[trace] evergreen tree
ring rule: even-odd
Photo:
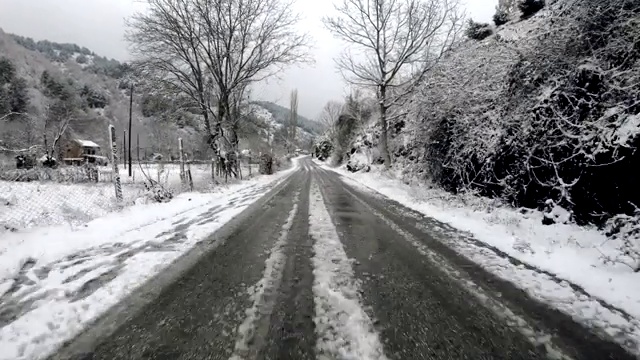
[[[16,74],[16,70],[14,64],[8,59],[3,56],[0,60],[0,86],[8,83],[14,78]]]
[[[496,26],[500,26],[508,22],[509,20],[509,16],[507,12],[503,9],[497,6],[496,11],[496,12],[493,16],[493,21]]]
[[[476,40],[482,40],[493,34],[493,30],[491,28],[489,24],[483,23],[478,23],[469,18],[467,28],[465,31],[465,34],[468,38]]]
[[[525,19],[532,16],[539,11],[544,8],[545,4],[545,0],[521,0],[518,6],[522,14],[521,18]]]
[[[9,105],[12,112],[23,113],[27,111],[29,100],[26,81],[22,78],[15,77],[10,83],[9,88],[8,94],[9,100]]]

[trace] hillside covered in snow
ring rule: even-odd
[[[119,138],[128,127],[130,86],[134,84],[132,133],[134,141],[140,138],[140,156],[145,159],[153,154],[163,154],[165,158],[178,157],[177,138],[183,138],[186,152],[191,158],[209,159],[211,150],[206,140],[204,125],[198,109],[185,97],[166,95],[137,75],[129,64],[103,57],[86,48],[73,44],[61,44],[43,40],[38,41],[17,35],[5,33],[0,30],[0,144],[7,162],[15,149],[36,148],[41,157],[45,150],[54,154],[59,150],[53,144],[57,134],[64,128],[63,137],[87,139],[100,144],[104,156],[108,148],[107,125],[114,124]],[[272,149],[284,151],[286,143],[291,141],[287,131],[290,109],[265,101],[245,104],[238,130],[241,148],[262,151]],[[321,125],[298,115],[298,130],[296,134],[296,143],[288,148],[310,148],[314,138],[321,132]],[[42,143],[46,133],[47,145]]]
[[[3,118],[0,128],[4,148],[20,148],[39,145],[44,132],[53,137],[52,121],[45,125],[47,119],[51,120],[55,117],[74,118],[68,125],[68,136],[91,139],[106,148],[107,124],[114,124],[119,131],[124,130],[128,120],[129,104],[128,85],[124,78],[129,70],[129,65],[99,56],[87,49],[71,44],[59,44],[46,41],[36,41],[32,39],[5,33],[0,29],[0,96],[0,117],[13,113]],[[141,115],[140,108],[135,105],[133,128],[135,132],[144,133],[140,130],[145,126],[145,120]]]

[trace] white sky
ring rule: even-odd
[[[120,60],[128,60],[129,56],[126,43],[123,39],[124,30],[124,19],[143,7],[135,0],[0,0],[0,26],[4,31],[30,37],[39,40],[74,43],[88,48],[98,54]],[[296,6],[304,19],[300,26],[314,37],[314,50],[315,64],[291,68],[278,79],[274,79],[256,88],[254,97],[277,102],[286,106],[290,91],[297,87],[299,94],[299,113],[310,118],[315,118],[319,113],[326,102],[333,99],[340,100],[344,94],[345,86],[340,76],[336,72],[333,58],[342,51],[342,46],[322,25],[321,18],[333,10],[332,1],[322,0],[297,0]],[[469,16],[479,21],[489,22],[499,0],[462,0],[466,5]]]

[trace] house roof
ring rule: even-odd
[[[99,148],[100,146],[94,142],[89,140],[87,140],[75,139],[75,141],[83,147],[95,147]]]

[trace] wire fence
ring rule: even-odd
[[[126,147],[120,148],[114,126],[108,125],[110,148],[102,150],[92,142],[73,141],[67,143],[67,153],[75,154],[57,161],[57,167],[43,166],[52,164],[51,159],[47,157],[36,158],[36,150],[0,150],[0,232],[18,230],[32,227],[63,224],[78,225],[127,205],[149,201],[163,201],[183,192],[191,191],[204,192],[213,191],[220,185],[233,181],[247,179],[255,176],[261,171],[271,174],[273,164],[277,168],[285,164],[279,159],[272,160],[268,155],[267,166],[263,168],[258,164],[263,155],[253,156],[247,149],[239,153],[218,154],[216,161],[187,159],[195,153],[184,148],[182,139],[178,138],[174,149],[167,149],[170,161],[166,161],[159,154],[153,153],[148,158],[146,149],[141,161],[140,146],[136,143],[135,161],[129,170],[123,161]]]
[[[222,184],[237,180],[218,176],[216,165],[209,161],[189,161],[182,164],[178,161],[160,162],[147,161],[134,163],[129,177],[129,170],[120,163],[118,168],[123,197],[119,202],[116,197],[113,167],[88,164],[77,166],[61,166],[54,168],[39,166],[18,169],[15,162],[8,161],[6,155],[0,163],[0,233],[4,231],[13,231],[32,227],[63,224],[78,225],[127,205],[148,201],[149,191],[147,184],[153,181],[174,195],[189,191],[206,192],[213,191]],[[239,157],[239,178],[246,179],[256,176],[259,172],[257,160],[250,156]]]

